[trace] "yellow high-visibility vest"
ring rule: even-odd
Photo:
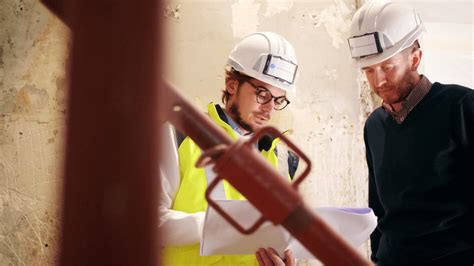
[[[209,170],[202,168],[196,168],[195,164],[202,152],[199,146],[187,136],[179,146],[178,150],[181,180],[180,185],[172,206],[173,210],[191,213],[206,211],[208,205],[205,196],[209,178]],[[163,249],[163,265],[167,266],[210,265],[227,265],[231,266],[240,265],[258,265],[254,254],[250,255],[230,255],[200,256],[200,243],[184,246],[169,246]],[[236,140],[238,136],[231,126],[221,119],[215,105],[211,102],[208,106],[208,114],[212,120],[225,130],[230,135],[232,139]],[[223,182],[223,192],[225,199],[232,200],[246,200],[243,196],[225,180]],[[262,154],[267,160],[271,164],[278,170],[278,159],[275,153],[276,144],[280,141],[277,137],[272,143],[271,148],[267,151],[263,149]]]

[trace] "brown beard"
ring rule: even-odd
[[[402,83],[399,85],[404,88],[404,89],[400,95],[400,100],[399,98],[398,103],[403,102],[408,96],[413,89],[414,88],[414,84],[412,76],[410,74],[411,70],[407,70],[402,80]]]
[[[238,125],[244,129],[245,130],[251,132],[253,132],[253,130],[251,126],[248,123],[244,122],[241,116],[238,105],[235,103],[234,102],[230,108],[230,112],[232,117]]]
[[[396,99],[392,102],[388,102],[386,103],[393,104],[398,104],[403,102],[408,96],[413,89],[414,87],[414,80],[412,76],[411,77],[411,72],[412,71],[408,70],[404,73],[402,80],[398,86],[395,86],[391,84],[385,85],[380,88],[388,88],[394,90],[398,90],[400,93],[398,99]]]

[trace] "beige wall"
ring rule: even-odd
[[[292,138],[313,160],[313,171],[301,191],[311,206],[366,206],[367,178],[362,137],[362,129],[365,118],[377,104],[364,79],[351,63],[346,44],[350,19],[355,9],[356,0],[319,0],[315,1],[293,0],[243,0],[223,1],[171,0],[163,12],[167,22],[167,79],[179,87],[203,112],[208,101],[220,102],[220,91],[224,88],[223,71],[227,56],[234,44],[247,34],[256,31],[273,31],[284,35],[295,46],[300,67],[296,94],[290,95],[291,104],[271,122],[281,129],[293,129]],[[66,75],[65,71],[69,33],[65,26],[53,16],[37,0],[0,0],[0,241],[0,265],[41,265],[54,263],[57,245],[58,207],[62,177],[61,172],[63,152],[66,88]],[[431,77],[472,86],[472,16],[461,12],[474,5],[468,1],[459,1],[449,7],[458,7],[458,16],[441,16],[443,9],[435,8],[440,2],[451,3],[447,1],[415,1],[421,13],[425,13],[436,30],[430,38],[436,42],[426,48],[431,56],[424,67]],[[458,27],[462,35],[449,34],[452,27]],[[440,62],[448,66],[445,71],[438,70]],[[361,248],[361,252],[367,253],[366,246]]]
[[[65,26],[49,13],[38,1],[28,0],[0,0],[0,181],[0,265],[47,265],[53,262],[57,245],[57,233],[59,213],[59,193],[61,185],[61,161],[63,154],[65,103],[66,92],[65,69],[68,32]]]

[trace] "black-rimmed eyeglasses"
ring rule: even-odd
[[[262,104],[266,104],[270,102],[273,98],[274,103],[274,107],[272,107],[276,110],[281,110],[285,108],[290,102],[285,96],[276,97],[272,95],[270,91],[266,88],[261,86],[258,86],[249,81],[245,81],[248,83],[255,89],[256,93],[256,99],[257,103]]]

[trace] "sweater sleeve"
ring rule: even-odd
[[[176,139],[174,135],[174,129],[169,125],[165,125],[162,129],[162,145],[160,165],[160,194],[158,210],[159,212],[159,229],[163,232],[161,242],[164,246],[179,246],[199,243],[201,237],[205,214],[205,212],[189,213],[173,210],[172,205],[178,191],[180,183],[179,163],[176,143]]]
[[[380,221],[384,214],[384,210],[380,202],[374,177],[373,170],[373,166],[369,143],[368,139],[367,124],[364,128],[364,139],[366,150],[366,157],[368,169],[368,187],[369,185],[368,191],[369,195],[368,196],[369,207],[373,209],[374,213],[377,217],[377,221]],[[377,262],[377,258],[376,255],[378,250],[380,237],[381,237],[381,233],[377,226],[370,237],[371,243],[371,259],[373,262]]]
[[[474,198],[472,195],[472,188],[474,185],[474,181],[472,173],[472,169],[474,161],[474,90],[469,90],[458,102],[453,110],[456,112],[455,116],[455,122],[453,126],[452,131],[455,136],[455,140],[460,148],[460,152],[457,157],[456,164],[456,174],[462,178],[458,178],[458,182],[461,189],[458,192],[468,205],[471,215],[469,216],[470,222],[467,224],[474,224],[474,215],[471,214],[474,212]],[[469,229],[465,236],[474,244],[474,231]]]
[[[455,126],[455,135],[456,133],[461,146],[468,152],[469,152],[471,156],[474,148],[474,90],[469,90],[466,94],[458,103],[456,110],[460,114],[456,116],[458,119]]]

